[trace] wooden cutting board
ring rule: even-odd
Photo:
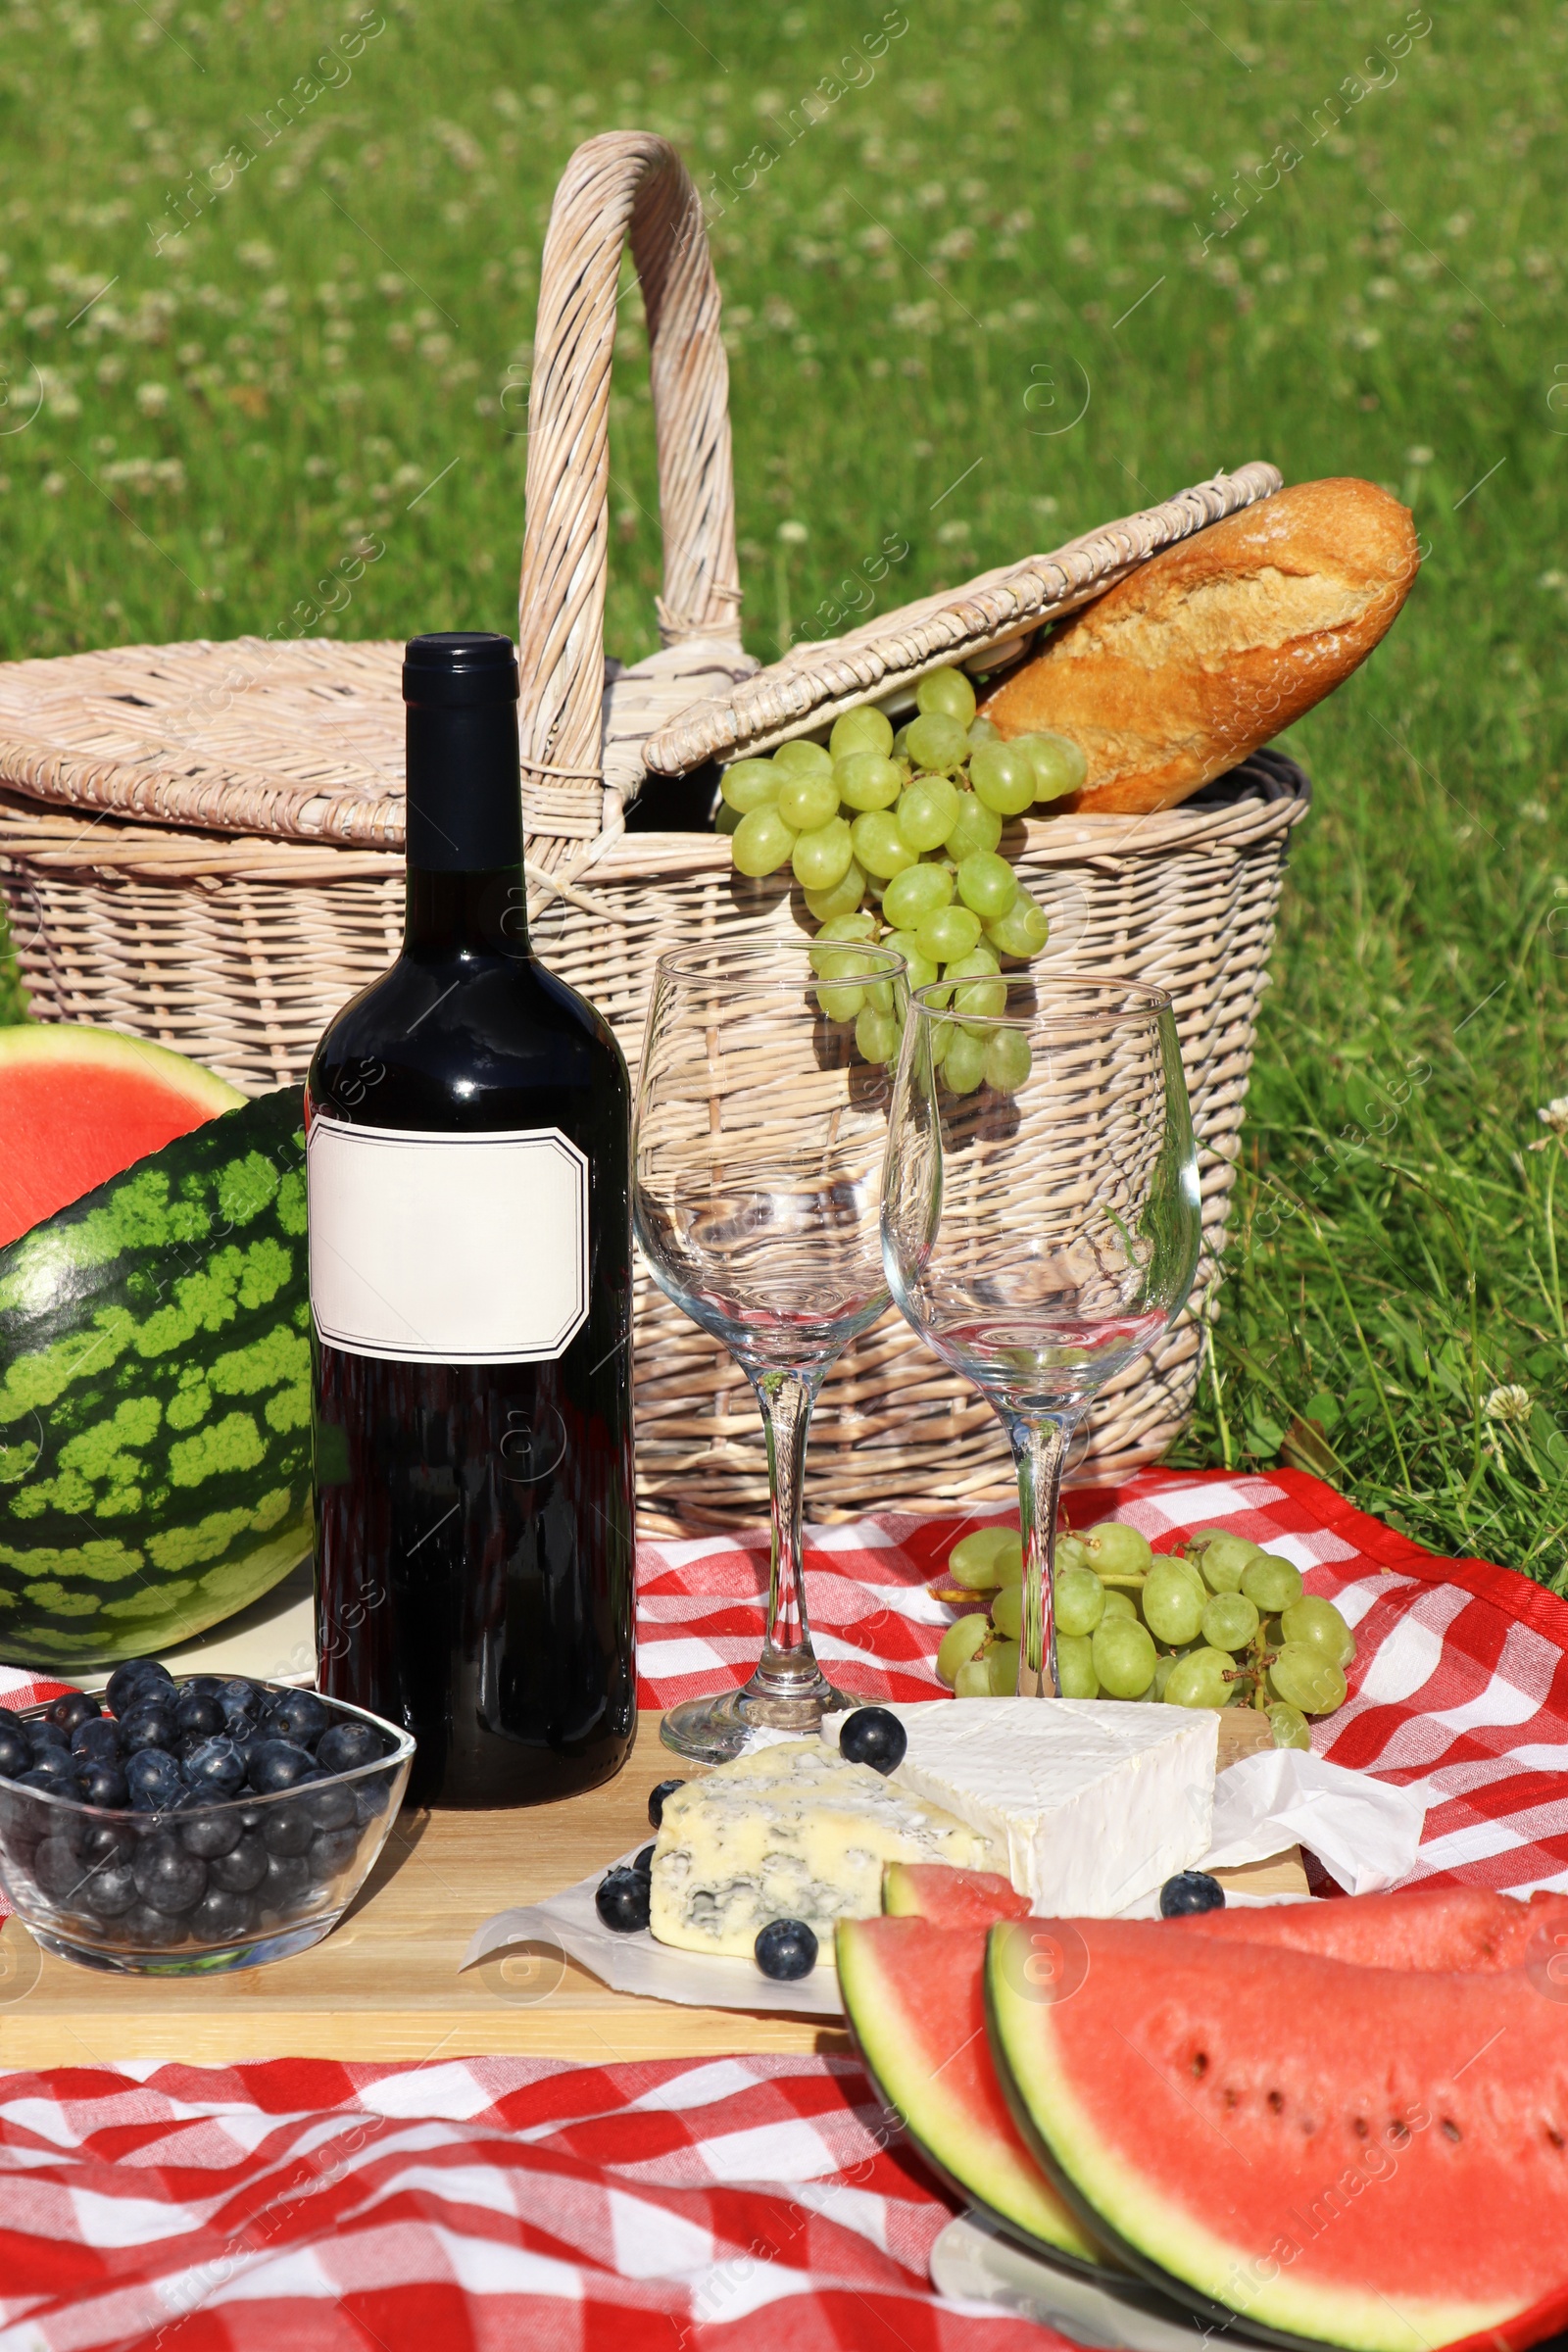
[[[510,1813],[404,1813],[368,1883],[335,1933],[313,1950],[266,1967],[220,1978],[153,1979],[105,1975],[41,1952],[15,1917],[0,1932],[0,2069],[104,2065],[144,2057],[215,2065],[299,2054],[356,2062],[435,2062],[464,2056],[524,2054],[588,2063],[723,2053],[846,2051],[844,2031],[812,2019],[689,2008],[612,1992],[568,1962],[525,1948],[500,1953],[462,1975],[459,1967],[473,1931],[495,1912],[559,1891],[648,1838],[648,1791],[682,1768],[659,1740],[659,1715],[643,1714],[632,1757],[613,1783],[564,1803]],[[1298,1851],[1220,1877],[1252,1892],[1308,1891]],[[1221,1715],[1221,1766],[1268,1742],[1267,1723],[1238,1711]]]

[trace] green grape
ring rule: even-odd
[[[1088,764],[1081,749],[1067,738],[1049,732],[1039,732],[1015,739],[1015,747],[1026,754],[1035,776],[1035,801],[1043,805],[1081,789],[1085,780]]]
[[[1119,1618],[1132,1622],[1138,1622],[1138,1612],[1131,1594],[1121,1590],[1102,1588],[1104,1592],[1104,1619]]]
[[[1085,1636],[1092,1635],[1104,1616],[1105,1592],[1091,1570],[1081,1567],[1062,1568],[1058,1563],[1054,1581],[1055,1619],[1058,1635]]]
[[[947,905],[919,918],[914,927],[921,952],[934,960],[945,963],[965,957],[977,947],[981,933],[980,919],[964,906]]]
[[[1050,934],[1050,923],[1045,911],[1029,894],[1020,889],[1007,912],[997,921],[987,923],[985,937],[998,953],[1018,960],[1026,960],[1037,955],[1046,944]]]
[[[713,831],[719,836],[733,836],[741,819],[741,813],[722,799],[713,817]]]
[[[732,840],[732,856],[735,868],[748,877],[759,878],[774,872],[788,861],[793,852],[795,835],[770,805],[747,812],[741,819]]]
[[[1153,1681],[1156,1659],[1154,1644],[1148,1631],[1140,1624],[1107,1613],[1092,1638],[1092,1655],[1095,1671],[1106,1696],[1131,1700],[1140,1699]]]
[[[949,1043],[942,1062],[944,1080],[953,1092],[959,1095],[969,1095],[978,1088],[984,1078],[985,1047],[956,1026],[950,1033]]]
[[[978,799],[992,810],[1004,816],[1020,814],[1031,806],[1035,796],[1035,771],[1028,758],[1008,743],[984,744],[973,753],[970,762],[971,784]]]
[[[917,767],[935,773],[946,773],[957,768],[970,754],[963,723],[940,712],[922,713],[907,728],[906,749]]]
[[[943,1637],[935,1661],[938,1678],[952,1689],[959,1668],[972,1658],[989,1632],[989,1622],[985,1614],[967,1614],[950,1625]]]
[[[953,877],[942,865],[916,862],[889,880],[883,899],[883,916],[894,928],[913,930],[923,917],[949,905],[954,895]]]
[[[906,847],[891,812],[885,809],[874,809],[857,816],[851,828],[853,853],[859,865],[872,876],[885,881],[916,862],[915,854]]]
[[[938,979],[938,965],[922,956],[912,931],[900,930],[889,934],[882,944],[905,958],[906,969],[906,985],[910,990],[926,985]]]
[[[1072,1533],[1064,1533],[1057,1536],[1054,1551],[1054,1562],[1058,1573],[1073,1568],[1090,1566],[1089,1555],[1079,1537]]]
[[[866,753],[887,756],[895,737],[892,723],[884,712],[870,706],[862,706],[840,714],[832,726],[828,747],[835,761],[851,754]]]
[[[773,765],[784,773],[817,773],[825,776],[830,774],[833,764],[832,756],[823,745],[803,738],[790,741],[778,747],[773,756]]]
[[[1198,1598],[1200,1608],[1206,1604],[1209,1594],[1196,1566],[1180,1554],[1154,1554],[1152,1565],[1157,1569],[1172,1568],[1187,1580]]]
[[[1356,1641],[1341,1612],[1328,1600],[1310,1595],[1304,1595],[1285,1609],[1281,1617],[1281,1630],[1286,1642],[1305,1644],[1340,1668],[1348,1666],[1356,1656]]]
[[[958,813],[945,843],[948,854],[957,863],[972,854],[996,852],[1003,829],[1002,817],[977,799],[973,791],[960,791]]]
[[[783,820],[797,832],[810,832],[826,825],[839,815],[839,795],[831,774],[810,770],[795,770],[785,774],[778,791],[776,806]]]
[[[1224,1708],[1232,1687],[1223,1679],[1233,1662],[1222,1648],[1201,1647],[1177,1660],[1166,1681],[1163,1694],[1164,1702],[1191,1708]]]
[[[821,892],[808,891],[804,893],[808,909],[818,921],[829,921],[840,916],[855,913],[859,906],[866,888],[866,878],[862,869],[853,859],[843,879],[832,891]]]
[[[1255,1605],[1242,1593],[1225,1592],[1214,1595],[1203,1609],[1201,1623],[1202,1640],[1212,1647],[1234,1653],[1247,1647],[1256,1634],[1259,1618]]]
[[[903,723],[895,732],[890,756],[897,760],[908,762],[910,757],[907,751],[907,740],[909,725],[914,723],[910,720]]]
[[[1268,1670],[1269,1688],[1275,1696],[1305,1714],[1318,1715],[1331,1713],[1345,1703],[1348,1688],[1343,1671],[1306,1643],[1287,1642],[1278,1652]]]
[[[902,795],[896,810],[901,832],[909,847],[924,855],[943,846],[958,814],[959,791],[946,776],[925,775],[910,783]]]
[[[1063,1698],[1091,1699],[1100,1696],[1100,1683],[1094,1668],[1092,1642],[1087,1637],[1064,1636],[1058,1633],[1056,1647],[1058,1678]]]
[[[986,1046],[985,1080],[998,1094],[1009,1095],[1017,1093],[1027,1081],[1032,1065],[1032,1058],[1026,1038],[1017,1030],[1004,1029],[992,1033]]]
[[[940,1020],[929,1023],[928,1034],[933,1069],[942,1066],[953,1038],[957,1033],[956,1025],[950,1021]]]
[[[993,1644],[987,1654],[990,1695],[1010,1696],[1016,1694],[1020,1653],[1019,1642],[1010,1641],[1004,1641]]]
[[[990,1671],[987,1657],[974,1657],[959,1667],[955,1678],[955,1693],[958,1698],[992,1696]]]
[[[1300,1572],[1286,1558],[1266,1552],[1257,1552],[1244,1571],[1241,1583],[1241,1591],[1258,1606],[1260,1613],[1279,1614],[1300,1597],[1302,1587]]]
[[[967,737],[971,750],[986,742],[1001,740],[1000,731],[992,720],[983,715],[977,715],[967,728]]]
[[[832,778],[841,801],[858,811],[888,808],[897,801],[905,785],[905,771],[893,759],[874,752],[857,752],[835,761]]]
[[[1150,1572],[1142,1593],[1142,1611],[1145,1624],[1156,1639],[1174,1647],[1191,1642],[1198,1636],[1202,1616],[1202,1602],[1184,1576],[1156,1561]]]
[[[955,1581],[973,1591],[992,1591],[1004,1581],[997,1564],[1009,1547],[1019,1544],[1017,1533],[1001,1524],[976,1529],[958,1540],[950,1552],[947,1564],[948,1572]]]
[[[986,924],[1002,919],[1013,906],[1018,896],[1018,884],[1011,865],[996,853],[974,852],[958,862],[956,877],[958,897]]]
[[[1310,1732],[1304,1715],[1296,1707],[1280,1702],[1269,1706],[1266,1711],[1275,1747],[1310,1750]]]
[[[1004,1012],[1006,1004],[1006,985],[996,973],[995,959],[987,950],[977,948],[969,954],[949,962],[944,975],[947,980],[963,984],[955,987],[951,1003],[956,1016],[966,1023],[995,1020]],[[995,1032],[988,1028],[977,1032],[988,1045]]]
[[[777,799],[785,774],[770,760],[742,760],[724,771],[721,786],[723,800],[733,809],[743,814]]]
[[[854,861],[851,828],[843,818],[836,814],[815,829],[803,831],[797,835],[792,855],[792,871],[803,887],[814,890],[830,890],[844,879]]]
[[[1011,1642],[1020,1639],[1022,1610],[1022,1584],[1004,1585],[998,1592],[991,1604],[991,1619],[998,1632]]]
[[[879,927],[876,918],[868,909],[846,909],[822,921],[817,936],[817,948],[825,953],[835,944],[875,943]],[[821,969],[814,951],[810,958],[813,969]]]
[[[1154,1677],[1150,1695],[1154,1702],[1163,1701],[1170,1675],[1180,1660],[1175,1653],[1164,1652],[1157,1656]]]
[[[1021,1583],[1024,1567],[1021,1538],[1017,1531],[1009,1531],[1006,1543],[1000,1546],[997,1555],[997,1565],[1001,1586]]]
[[[899,1026],[892,1013],[867,1004],[858,1017],[856,1025],[856,1044],[858,1052],[867,1063],[884,1064],[897,1053],[900,1036]]]
[[[940,713],[959,721],[966,727],[975,715],[976,700],[972,684],[963,671],[951,667],[941,667],[930,672],[920,680],[916,690],[917,710],[922,714]]]
[[[1249,1540],[1215,1529],[1200,1530],[1191,1539],[1188,1548],[1211,1592],[1240,1591],[1244,1574],[1252,1561],[1261,1556],[1260,1549]]]
[[[817,1002],[824,1016],[829,1020],[839,1022],[858,1021],[865,1007],[865,993],[862,987],[840,985],[819,985],[815,993]]]
[[[1106,1520],[1086,1531],[1082,1539],[1093,1566],[1100,1572],[1109,1575],[1147,1575],[1152,1560],[1152,1547],[1139,1530],[1125,1523]]]

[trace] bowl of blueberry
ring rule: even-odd
[[[178,1682],[158,1662],[138,1659],[116,1668],[101,1698],[75,1690],[21,1712],[0,1707],[0,1880],[15,1910],[44,1948],[86,1965],[123,1973],[181,1975],[248,1968],[303,1950],[329,1933],[368,1874],[396,1816],[414,1750],[414,1740],[366,1711],[304,1690],[241,1678],[197,1675]]]

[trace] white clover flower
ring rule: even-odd
[[[1537,1111],[1538,1119],[1559,1137],[1568,1137],[1568,1095],[1554,1099]]]
[[[1511,1384],[1493,1389],[1484,1399],[1482,1410],[1488,1418],[1512,1423],[1524,1422],[1529,1416],[1533,1401],[1530,1390],[1516,1384]]]
[[[801,545],[806,543],[809,535],[807,525],[803,522],[793,519],[787,519],[778,524],[777,535],[779,541],[787,545]]]

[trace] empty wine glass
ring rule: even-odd
[[[894,1300],[929,1346],[981,1388],[1008,1432],[1017,1465],[1025,1560],[1017,1685],[1019,1695],[1060,1694],[1052,1581],[1061,1466],[1075,1425],[1094,1395],[1169,1330],[1189,1294],[1200,1250],[1200,1192],[1187,1094],[1170,1000],[1162,990],[1130,980],[1032,974],[912,990],[894,1092],[882,1210],[885,1261]]]
[[[828,1366],[888,1303],[878,1225],[891,1073],[861,1051],[892,1052],[904,1006],[904,958],[864,944],[800,942],[697,947],[662,956],[657,966],[641,1062],[633,1143],[635,1233],[660,1288],[729,1349],[752,1383],[764,1420],[770,1480],[772,1545],[765,1638],[759,1667],[742,1690],[680,1704],[664,1715],[662,1740],[679,1753],[712,1763],[737,1754],[760,1726],[809,1736],[825,1714],[856,1703],[829,1684],[810,1645],[802,1562],[803,1471],[811,1407]]]

